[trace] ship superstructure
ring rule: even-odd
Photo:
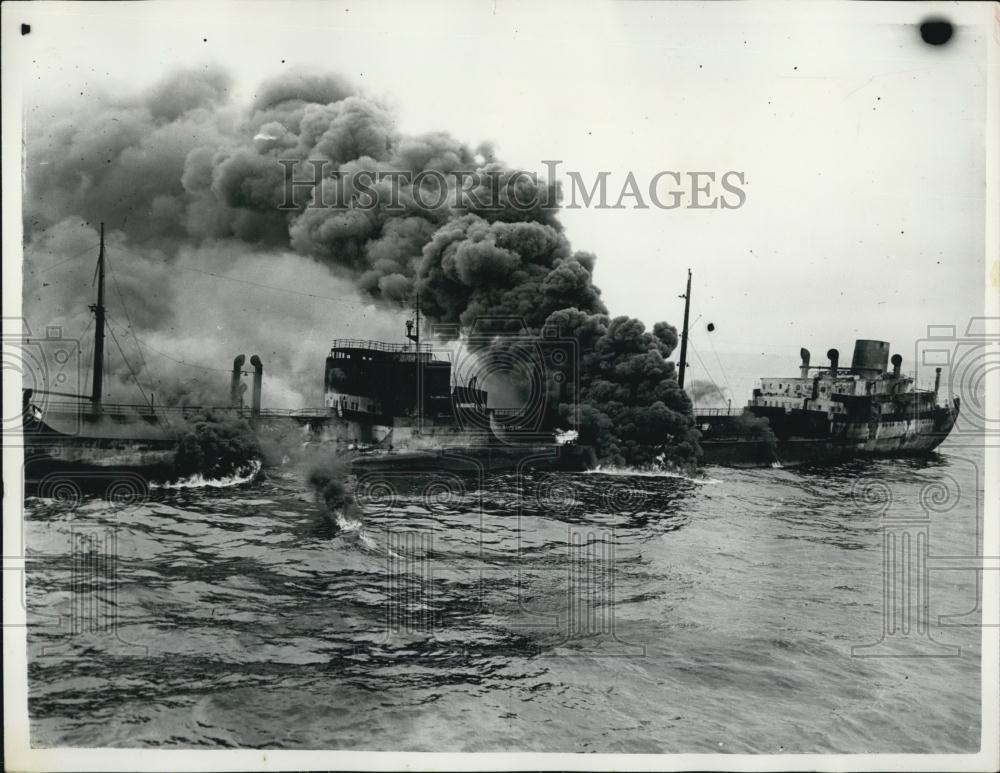
[[[742,414],[719,411],[697,414],[696,419],[703,436],[702,444],[707,462],[734,463],[769,461],[786,462],[821,461],[859,455],[898,455],[926,453],[937,447],[951,431],[959,411],[959,398],[939,401],[940,368],[936,371],[934,389],[919,389],[913,376],[902,373],[902,355],[889,356],[890,345],[884,341],[861,339],[856,341],[850,367],[841,367],[838,349],[827,351],[828,365],[810,366],[810,352],[803,348],[798,376],[762,378]]]
[[[326,362],[324,386],[324,405],[338,415],[391,424],[395,417],[420,417],[430,422],[454,417],[454,407],[473,407],[485,410],[488,394],[474,385],[452,387],[452,365],[449,361],[437,358],[428,344],[394,344],[371,340],[335,339]]]
[[[918,389],[914,378],[901,372],[902,356],[893,354],[889,371],[889,344],[881,340],[856,340],[850,368],[840,368],[838,350],[828,350],[829,365],[812,368],[808,350],[801,349],[800,376],[791,378],[763,378],[747,407],[754,416],[766,418],[777,436],[824,437],[858,451],[872,453],[931,450],[941,442],[953,426],[958,409],[957,398],[949,404],[939,405],[940,373],[938,368],[933,390]]]

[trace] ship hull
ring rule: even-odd
[[[31,491],[43,492],[55,485],[71,481],[79,489],[102,488],[116,482],[153,480],[169,475],[177,447],[176,440],[155,415],[130,415],[126,417],[98,414],[75,408],[46,412],[44,420],[26,412],[23,424],[24,466],[25,483]]]
[[[851,458],[920,456],[932,453],[946,438],[957,420],[958,404],[956,400],[952,405],[934,407],[914,415],[889,415],[878,421],[853,421],[839,416],[832,420],[823,412],[750,409],[743,417],[713,417],[709,420],[700,420],[703,430],[701,463],[726,466],[753,466],[837,463]],[[746,416],[767,420],[770,432],[762,431],[759,425],[747,429],[742,420]]]
[[[466,445],[462,446],[447,446],[432,450],[409,451],[355,456],[350,466],[354,475],[364,475],[381,472],[433,473],[438,472],[485,474],[530,470],[557,471],[581,471],[594,465],[589,448],[573,445],[531,445],[513,446],[491,445]]]
[[[789,466],[795,465],[837,463],[854,458],[863,458],[920,456],[930,454],[943,442],[943,438],[930,442],[900,445],[877,444],[873,446],[866,444],[847,444],[810,438],[791,438],[774,444],[754,439],[702,441],[703,455],[700,460],[700,464],[739,467],[757,467],[774,465]]]

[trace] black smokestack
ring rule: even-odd
[[[259,416],[261,408],[261,401],[262,379],[263,367],[262,362],[256,354],[251,357],[250,363],[254,368],[251,404],[251,416]]]
[[[241,400],[240,390],[242,370],[245,360],[245,355],[240,353],[233,361],[233,366],[230,385],[230,404],[234,407],[239,407]]]
[[[901,369],[901,365],[903,360],[902,356],[898,354],[894,354],[891,358],[891,362],[893,367],[892,376],[898,379],[900,375]]]
[[[800,369],[800,377],[804,379],[808,377],[808,370],[810,362],[810,351],[804,347],[800,349],[801,362]]]
[[[836,377],[839,363],[839,350],[832,348],[828,350],[827,354],[830,364],[830,375]]]

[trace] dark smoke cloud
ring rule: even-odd
[[[728,391],[725,387],[721,387],[710,381],[696,379],[687,384],[686,388],[694,405],[707,408],[719,408],[726,407],[728,398]]]
[[[181,476],[200,474],[210,478],[218,478],[247,473],[252,469],[251,465],[261,457],[261,450],[252,429],[245,420],[208,411],[201,415],[190,418],[185,422],[175,454],[174,468],[176,473]]]
[[[424,248],[419,270],[419,287],[421,303],[429,315],[441,321],[471,325],[480,317],[508,317],[514,320],[524,320],[532,329],[541,327],[549,315],[558,309],[573,308],[590,313],[606,313],[599,291],[592,283],[593,256],[586,253],[573,253],[564,234],[551,225],[534,222],[488,222],[477,215],[464,215],[442,226]]]
[[[227,74],[205,68],[180,71],[141,94],[96,96],[85,109],[46,120],[28,117],[25,211],[26,251],[25,305],[28,315],[46,324],[55,316],[82,329],[83,309],[90,296],[87,271],[78,271],[57,290],[32,271],[76,252],[99,220],[107,223],[122,295],[133,299],[129,333],[154,345],[212,359],[224,369],[233,354],[259,347],[266,364],[265,395],[316,402],[327,341],[353,322],[372,335],[386,335],[395,310],[410,306],[417,295],[431,320],[469,326],[484,317],[508,319],[510,330],[556,324],[579,339],[582,356],[579,395],[552,386],[552,414],[569,423],[579,414],[581,435],[609,460],[642,463],[657,457],[688,459],[697,451],[687,395],[677,388],[671,356],[677,331],[661,322],[648,332],[639,320],[610,316],[593,281],[594,255],[572,249],[557,218],[558,189],[502,164],[488,144],[472,148],[443,132],[401,135],[389,110],[336,75],[294,72],[262,84],[248,107],[232,104]],[[237,295],[191,270],[370,301],[377,306],[344,308],[248,289]],[[349,199],[366,173],[411,172],[410,178],[371,185],[371,204],[360,208]],[[280,161],[298,161],[296,179],[311,179],[314,163],[340,175],[317,186],[292,186]],[[172,398],[180,401],[214,392],[178,378],[169,367]],[[115,371],[112,381],[127,387],[132,372]],[[292,383],[306,380],[317,385],[299,392]],[[305,331],[322,331],[317,340],[306,340]]]
[[[693,428],[690,399],[677,383],[674,363],[668,361],[678,342],[677,329],[665,323],[657,323],[650,332],[641,321],[625,316],[611,318],[603,314],[587,314],[576,309],[567,309],[551,313],[545,323],[575,337],[581,351],[579,394],[574,396],[566,387],[560,394],[560,411],[567,420],[578,412],[579,441],[594,446],[600,459],[619,464],[647,465],[659,461],[683,466],[700,454],[697,431]],[[567,377],[562,384],[569,385],[573,382]]]

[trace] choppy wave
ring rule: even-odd
[[[976,494],[982,460],[965,448],[929,463],[892,460],[817,470],[711,470],[717,481],[661,469],[605,468],[583,475],[550,473],[447,478],[448,494],[405,476],[387,476],[385,497],[361,499],[358,511],[322,508],[302,475],[274,474],[240,488],[237,479],[183,491],[164,489],[140,503],[32,501],[26,512],[28,638],[31,730],[33,746],[337,749],[440,751],[637,752],[967,752],[979,749],[981,676],[976,583],[960,571],[931,574],[930,639],[905,644],[962,646],[960,657],[855,657],[851,647],[878,643],[883,634],[884,503],[859,495],[859,480],[889,487],[894,515],[925,517],[926,492],[948,485],[955,507],[931,514],[930,534],[941,555],[961,555],[977,546]],[[94,574],[104,562],[75,560],[83,538],[115,550],[114,576]],[[948,615],[963,616],[960,626],[937,622]]]

